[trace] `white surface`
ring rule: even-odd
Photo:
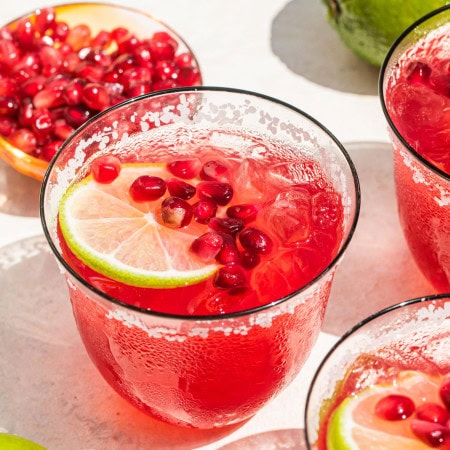
[[[366,315],[390,303],[432,292],[411,261],[397,222],[391,172],[390,148],[388,144],[385,122],[377,95],[377,70],[356,59],[343,45],[326,23],[325,9],[320,0],[167,0],[163,1],[129,0],[123,4],[145,10],[172,25],[190,44],[199,59],[206,84],[250,89],[287,101],[318,119],[347,146],[361,176],[363,207],[357,233],[337,274],[322,334],[309,361],[292,385],[250,421],[233,431],[192,433],[160,424],[133,410],[106,386],[84,354],[70,315],[69,302],[63,299],[47,313],[45,299],[64,287],[63,283],[45,247],[38,216],[38,183],[17,174],[0,161],[0,347],[2,354],[0,361],[0,427],[36,440],[52,450],[110,449],[201,449],[205,450],[262,449],[302,449],[303,408],[307,388],[315,368],[337,336]],[[35,0],[2,3],[2,18],[5,22],[38,6]],[[55,2],[40,0],[40,6],[49,5]],[[55,283],[55,290],[48,287],[48,279]],[[33,345],[40,356],[37,363]]]

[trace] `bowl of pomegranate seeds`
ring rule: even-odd
[[[151,15],[126,7],[101,3],[75,3],[38,9],[7,24],[0,28],[0,157],[18,171],[37,180],[42,179],[49,163],[66,138],[81,125],[96,114],[124,100],[151,92],[178,87],[196,86],[203,82],[197,59],[186,42],[171,28]]]

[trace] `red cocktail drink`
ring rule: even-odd
[[[410,28],[394,45],[386,59],[382,70],[380,92],[384,109],[391,129],[391,134],[394,145],[394,171],[400,221],[411,251],[421,271],[439,292],[448,292],[450,287],[450,240],[449,236],[450,210],[450,68],[450,8],[445,7],[424,18]]]
[[[450,299],[446,294],[408,301],[383,310],[360,323],[342,337],[325,358],[315,376],[308,395],[306,414],[307,445],[309,449],[330,450],[341,448],[365,449],[370,448],[389,449],[404,448],[420,450],[431,448],[447,448],[450,441],[450,357],[447,350],[449,345]]]
[[[42,196],[44,225],[54,252],[66,270],[75,319],[89,355],[109,384],[136,406],[158,418],[176,424],[201,428],[219,427],[251,417],[295,377],[307,357],[319,333],[335,268],[352,234],[358,211],[359,194],[353,166],[338,143],[312,120],[287,105],[254,94],[230,90],[201,88],[149,96],[115,107],[85,127],[67,143],[48,174]],[[105,172],[118,169],[111,179]]]

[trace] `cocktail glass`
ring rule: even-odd
[[[357,221],[360,199],[359,186],[355,169],[344,148],[323,126],[303,112],[283,102],[259,94],[225,88],[201,87],[168,91],[131,100],[112,108],[80,128],[65,144],[49,168],[43,183],[41,198],[41,212],[44,232],[67,280],[74,316],[83,342],[90,357],[108,383],[119,393],[137,407],[155,417],[174,424],[198,428],[212,428],[240,422],[250,417],[292,381],[304,363],[318,337],[335,271],[352,237]],[[252,158],[262,161],[266,151],[265,143],[278,142],[278,152],[293,148],[295,157],[289,161],[300,182],[315,183],[315,173],[296,170],[296,160],[306,157],[318,162],[343,200],[342,236],[335,255],[327,267],[306,285],[280,298],[275,296],[269,304],[229,314],[202,316],[178,315],[141,309],[107,295],[81,277],[63,257],[57,227],[58,203],[71,182],[86,173],[86,163],[101,154],[115,151],[124,162],[160,161],[166,158],[167,143],[182,157],[192,157],[192,146],[197,134],[204,136],[206,132],[210,144],[240,152],[249,162]],[[138,146],[130,147],[130,138],[150,137],[162,129],[171,131],[163,134],[168,141],[151,146],[145,138]],[[247,170],[244,182],[250,182],[256,175]],[[259,136],[260,145],[246,138],[250,134]]]
[[[449,166],[450,120],[449,111],[450,103],[448,77],[450,34],[448,27],[450,23],[450,5],[432,12],[415,23],[403,33],[393,45],[385,59],[380,76],[380,95],[394,149],[394,172],[400,222],[409,247],[418,266],[428,280],[438,292],[450,292],[450,177],[448,171]],[[399,82],[404,76],[405,71],[410,71],[403,92],[398,88]],[[390,87],[392,83],[398,86],[395,90]],[[403,103],[401,110],[397,105]]]
[[[305,429],[307,449],[326,450],[325,426],[332,412],[343,400],[395,375],[399,370],[412,370],[434,375],[444,375],[450,373],[450,334],[450,294],[437,294],[430,296],[413,299],[391,306],[376,313],[362,321],[342,336],[323,359],[313,378],[307,397],[305,416]],[[373,441],[374,448],[383,448]]]

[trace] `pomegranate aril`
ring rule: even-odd
[[[193,215],[192,207],[189,203],[184,200],[180,198],[174,197],[168,197],[161,203],[161,215],[163,223],[167,226],[171,228],[181,228],[187,226],[191,222]]]
[[[6,137],[7,137],[13,133],[18,128],[17,123],[14,119],[9,118],[5,117],[0,117],[0,134]]]
[[[110,32],[106,30],[100,30],[97,35],[93,38],[91,43],[93,47],[107,48],[111,43],[112,41],[112,37],[111,32]]]
[[[76,68],[74,72],[75,76],[86,80],[89,82],[98,82],[103,79],[105,71],[102,67],[92,63],[88,62],[81,62]]]
[[[48,30],[53,28],[55,24],[56,19],[56,15],[54,7],[47,7],[45,8],[37,9],[35,13],[35,28],[38,33],[43,34]]]
[[[167,79],[165,80],[159,80],[154,82],[153,85],[153,90],[156,91],[170,89],[178,87],[178,85],[176,81],[172,79]]]
[[[440,447],[440,445],[450,440],[450,429],[446,426],[440,424],[418,419],[412,419],[410,424],[412,432],[422,441],[426,444],[434,448]]]
[[[65,119],[58,119],[54,121],[53,130],[53,134],[57,137],[63,140],[66,140],[75,130],[74,128],[67,123]]]
[[[439,392],[440,397],[449,412],[450,410],[450,378],[447,378],[445,382],[441,385]]]
[[[49,109],[41,108],[43,109],[38,109],[34,111],[31,124],[33,132],[39,142],[40,141],[45,140],[46,137],[50,135],[53,130],[53,120],[50,113]]]
[[[414,83],[427,83],[429,79],[431,72],[431,68],[424,62],[417,61],[410,64],[408,68],[409,73],[407,77],[409,82]]]
[[[424,403],[417,408],[415,416],[418,419],[440,424],[445,425],[450,418],[450,414],[445,408],[440,405],[436,403]]]
[[[238,205],[234,205],[227,208],[226,213],[228,217],[235,218],[242,220],[246,224],[247,224],[256,219],[257,215],[261,208],[259,205],[251,204],[242,204]]]
[[[91,172],[94,179],[98,182],[103,184],[107,184],[111,183],[119,176],[121,169],[121,163],[118,157],[111,155],[105,155],[97,158],[92,162],[91,167]]]
[[[40,157],[44,160],[50,162],[62,146],[63,142],[62,140],[54,140],[44,145],[43,145],[41,150]]]
[[[270,254],[273,249],[273,242],[271,238],[266,233],[261,230],[257,228],[252,227],[248,227],[239,233],[238,239],[241,244],[245,249],[253,251],[261,255],[265,255]]]
[[[235,263],[240,263],[240,253],[233,238],[227,234],[222,234],[223,242],[222,246],[218,252],[216,256],[216,261],[224,265]]]
[[[197,194],[200,200],[211,200],[221,206],[227,205],[231,200],[233,196],[233,190],[232,186],[228,183],[221,182],[215,181],[202,181],[197,186]]]
[[[16,115],[19,110],[19,103],[18,99],[14,96],[10,96],[4,95],[0,97],[0,114],[1,116],[12,117],[16,116]]]
[[[211,229],[224,234],[227,234],[232,236],[236,236],[245,226],[244,222],[239,219],[214,217],[209,220],[208,225]]]
[[[193,210],[194,220],[199,223],[204,224],[208,223],[210,219],[216,215],[217,209],[217,205],[211,201],[206,200],[204,201],[200,201],[196,202],[193,206]]]
[[[86,107],[82,105],[76,106],[69,106],[64,109],[64,117],[69,124],[76,128],[83,124],[93,115],[91,111]]]
[[[93,110],[100,111],[110,106],[110,97],[107,91],[103,85],[99,83],[89,83],[84,86],[82,93],[82,99],[85,104],[89,108]]]
[[[32,97],[35,95],[44,88],[45,83],[46,79],[47,78],[42,75],[37,75],[33,77],[31,77],[24,82],[21,87],[22,92],[22,96],[28,97]]]
[[[173,80],[177,79],[179,69],[173,61],[164,60],[162,61],[157,61],[154,67],[154,74],[156,80],[167,80],[171,79]]]
[[[9,142],[16,147],[21,149],[24,152],[29,154],[34,152],[37,147],[37,142],[36,138],[31,130],[27,128],[19,128],[11,133],[9,137]]]
[[[216,288],[221,289],[228,289],[241,287],[245,286],[247,281],[246,276],[245,270],[240,266],[236,264],[231,264],[220,268],[216,273],[214,279],[213,283]]]
[[[171,162],[167,164],[167,169],[174,175],[180,178],[185,179],[191,179],[197,176],[201,168],[201,162],[197,159],[187,159],[185,160],[178,160]]]
[[[201,78],[200,71],[195,67],[183,67],[178,71],[177,78],[177,83],[182,87],[186,87],[199,85],[201,82]]]
[[[67,54],[72,51],[72,47],[64,42],[66,40],[69,33],[70,29],[67,23],[62,21],[61,21],[54,23],[52,36],[55,42],[62,42],[65,44],[61,45],[60,50],[63,54]]]
[[[130,196],[134,201],[139,202],[153,201],[158,199],[162,197],[165,193],[167,188],[166,184],[164,180],[158,177],[146,175],[143,175],[134,180],[129,189]]]
[[[254,268],[255,267],[260,263],[261,259],[260,255],[257,253],[253,251],[249,250],[245,250],[241,252],[240,259],[240,263],[244,268],[249,270]]]
[[[177,65],[181,68],[189,68],[193,66],[194,62],[194,60],[192,54],[188,52],[182,52],[176,56],[174,60]]]
[[[149,47],[151,55],[153,61],[173,60],[175,53],[175,49],[171,42],[156,39],[153,37],[149,43]]]
[[[167,188],[171,196],[179,197],[185,200],[188,200],[195,196],[196,190],[195,186],[178,179],[174,178],[166,179]]]
[[[197,255],[201,259],[206,262],[214,260],[216,256],[221,248],[223,243],[223,239],[221,235],[213,231],[209,231],[195,239],[191,245],[191,251]]]
[[[74,51],[77,51],[84,47],[90,46],[89,45],[91,37],[91,30],[87,25],[83,24],[79,24],[70,29],[67,37],[66,42],[72,47]]]
[[[81,103],[82,98],[83,88],[86,83],[81,79],[74,79],[68,83],[65,87],[62,94],[65,101],[67,105],[76,105]]]
[[[36,93],[36,94],[33,98],[33,103],[36,108],[53,108],[64,104],[63,92],[62,88],[58,87],[45,87],[44,89]]]
[[[390,394],[383,397],[376,403],[375,408],[375,415],[381,418],[386,420],[393,421],[403,420],[409,417],[414,413],[415,409],[415,405],[411,398],[403,395],[394,394]]]
[[[228,168],[221,162],[216,160],[209,160],[203,165],[199,175],[203,180],[210,181],[214,181],[227,182],[230,180],[230,176]]]

